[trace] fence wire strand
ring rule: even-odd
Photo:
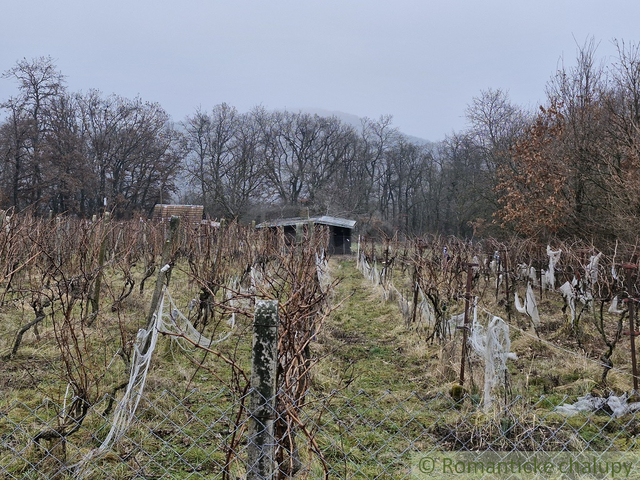
[[[471,395],[457,404],[446,392],[428,396],[416,393],[374,395],[361,391],[308,392],[304,408],[299,413],[300,424],[306,429],[294,429],[297,462],[293,469],[289,460],[294,454],[288,451],[279,457],[289,459],[276,467],[277,478],[405,479],[414,478],[412,468],[415,455],[446,451],[459,452],[525,451],[530,452],[632,452],[638,450],[640,423],[634,412],[617,418],[605,409],[566,417],[557,412],[557,406],[576,400],[572,397],[544,396],[533,402],[518,397],[488,413]],[[246,418],[237,419],[238,406],[247,399],[226,390],[211,392],[192,390],[182,396],[170,391],[144,393],[132,425],[108,455],[93,462],[84,478],[99,479],[160,478],[219,479],[244,478],[247,470]],[[16,402],[4,408],[0,415],[0,479],[74,478],[73,465],[89,451],[101,444],[109,430],[109,417],[103,415],[106,399],[93,406],[81,429],[67,438],[52,438],[35,442],[38,433],[54,426],[59,407],[50,401],[37,405]],[[232,442],[233,435],[243,437],[241,442]],[[275,446],[286,450],[291,443]]]

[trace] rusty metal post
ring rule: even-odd
[[[464,321],[463,332],[463,337],[461,357],[460,374],[459,383],[462,387],[464,383],[465,365],[467,358],[467,344],[469,325],[469,314],[471,295],[471,291],[473,275],[473,268],[478,265],[470,262],[468,266],[466,286],[465,299]]]

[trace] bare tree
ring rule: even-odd
[[[129,100],[116,96],[102,98],[96,90],[80,98],[79,102],[82,116],[83,136],[85,140],[87,161],[93,172],[96,188],[91,194],[89,210],[96,211],[105,199],[114,207],[117,215],[126,216],[135,211],[149,212],[155,203],[168,199],[174,188],[174,180],[183,155],[179,134],[171,127],[168,115],[158,104],[144,102],[140,99]]]
[[[215,217],[239,218],[246,212],[257,189],[262,183],[262,171],[260,141],[260,133],[253,114],[239,114],[235,108],[224,103],[214,107],[211,113],[206,113],[199,110],[184,122],[187,138],[189,153],[187,167],[192,184],[197,185],[199,195],[209,214]]]
[[[43,142],[51,117],[50,107],[54,100],[65,92],[64,77],[56,68],[51,57],[42,57],[31,60],[24,59],[2,74],[2,78],[15,80],[18,84],[19,94],[2,103],[0,107],[9,112],[10,132],[10,142],[11,146],[8,157],[11,161],[12,178],[11,191],[12,206],[20,208],[28,204],[37,204],[43,198]]]

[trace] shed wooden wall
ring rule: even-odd
[[[183,222],[195,224],[201,223],[204,211],[204,206],[196,205],[169,205],[157,204],[154,208],[151,217],[153,221],[168,222],[172,216],[179,216]]]

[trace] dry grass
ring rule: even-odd
[[[404,399],[403,411],[417,415],[433,437],[448,441],[446,435],[453,427],[459,431],[458,441],[468,440],[474,448],[499,447],[501,428],[496,412],[483,412],[481,407],[484,367],[481,360],[473,357],[467,371],[467,396],[462,405],[454,405],[447,393],[458,381],[462,337],[458,330],[442,341],[427,341],[423,330],[407,327],[396,302],[383,300],[380,289],[372,287],[356,268],[354,258],[338,257],[330,261],[332,276],[339,280],[333,296],[334,309],[311,345],[312,356],[318,360],[312,371],[312,388],[318,395],[340,390],[349,396],[364,392],[362,408],[367,409],[366,401],[384,398],[375,413],[381,422],[393,421],[385,417],[385,409],[394,410],[393,398]],[[551,413],[560,399],[582,395],[588,392],[606,393],[605,386],[599,385],[602,368],[598,361],[604,345],[588,317],[582,321],[582,347],[578,346],[574,331],[561,311],[562,304],[556,295],[546,293],[540,305],[542,324],[537,335],[524,316],[514,312],[511,324],[512,350],[519,358],[509,362],[510,390],[496,393],[501,402],[508,403],[520,397],[528,407],[511,407],[511,415],[518,416],[520,430],[512,432],[519,438],[530,434],[531,442],[544,442],[553,429],[560,429],[562,421]],[[55,419],[57,412],[46,406],[64,404],[67,383],[51,324],[46,320],[41,327],[39,340],[32,331],[26,335],[16,356],[0,363],[0,387],[6,394],[0,404],[1,409],[17,401],[33,408],[44,408],[48,414],[42,418]],[[214,392],[231,382],[231,370],[220,358],[197,350],[186,352],[174,346],[164,337],[154,359],[146,387],[149,399],[158,398],[156,408],[170,407],[172,397],[162,394],[186,395],[195,388],[201,392]],[[105,371],[100,398],[127,378],[128,370],[117,352],[121,345],[121,325],[130,342],[144,322],[153,285],[149,283],[143,296],[136,289],[115,313],[109,309],[114,295],[104,295],[105,306],[90,331],[90,347],[102,356],[94,361]],[[230,340],[220,345],[220,353],[235,360],[244,370],[249,371],[251,336],[251,317],[239,316],[237,329]],[[23,303],[15,302],[2,307],[4,333],[0,337],[0,352],[10,349],[16,329],[30,318],[31,312]],[[620,371],[610,371],[606,388],[621,393],[630,389],[628,340],[624,337],[611,359]],[[180,264],[172,277],[172,293],[180,308],[186,311],[190,300],[198,295],[199,285],[191,281],[186,268]],[[339,424],[331,424],[324,432],[327,448],[334,448],[346,434]],[[372,437],[365,424],[348,432],[353,444],[383,441]],[[85,435],[105,428],[104,417],[92,414],[85,421]],[[486,310],[506,318],[505,306],[487,296],[482,305]],[[202,411],[203,415],[230,408],[237,399],[226,397]],[[32,436],[44,428],[41,422],[27,425],[25,431]],[[401,290],[408,277],[397,272],[394,279]],[[462,300],[449,306],[449,312],[461,312]],[[98,445],[94,439],[81,447],[82,453]],[[161,421],[153,418],[151,405],[145,404],[149,422]],[[423,399],[429,399],[433,412],[424,411]],[[105,465],[116,465],[118,457],[103,459]],[[121,278],[108,282],[116,292]],[[557,442],[570,441],[558,430]],[[492,291],[483,285],[477,285],[479,291]],[[472,444],[484,437],[488,443]],[[544,395],[547,403],[536,403]],[[127,448],[125,444],[120,450],[124,456]],[[534,410],[545,411],[541,418]]]

